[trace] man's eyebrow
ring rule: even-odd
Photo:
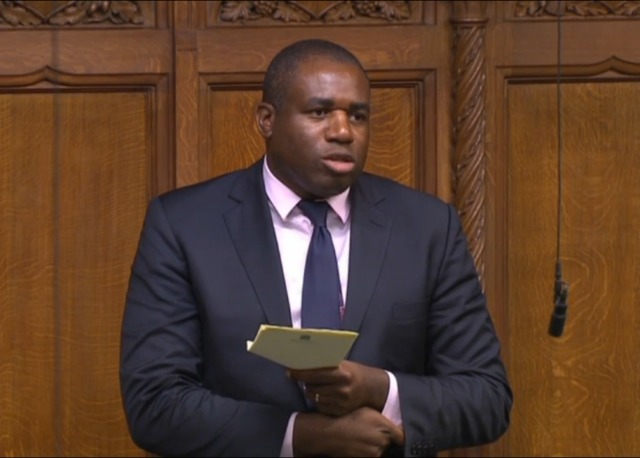
[[[352,103],[350,106],[350,111],[370,111],[370,104],[365,102],[355,102],[357,103]]]
[[[309,100],[309,105],[320,106],[324,108],[330,108],[334,106],[335,106],[335,102],[331,99],[314,97]]]
[[[335,104],[334,100],[326,98],[321,98],[316,97],[309,99],[309,105],[318,106],[325,108],[334,108]],[[366,102],[357,102],[350,104],[349,109],[351,112],[358,111],[370,111],[370,104]]]

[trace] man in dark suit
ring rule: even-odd
[[[507,430],[513,397],[500,356],[500,348],[456,210],[439,199],[363,171],[369,140],[370,83],[358,60],[344,48],[323,40],[307,40],[287,47],[275,57],[266,74],[263,99],[255,115],[266,144],[266,157],[245,169],[154,198],[149,206],[131,276],[122,330],[121,384],[126,416],[133,439],[142,448],[159,455],[250,456],[431,456],[442,450],[484,444],[497,440]],[[261,324],[346,329],[360,333],[346,360],[339,367],[293,372],[246,351],[246,340],[252,340]]]

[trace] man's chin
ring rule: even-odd
[[[347,190],[352,185],[355,180],[352,178],[343,177],[339,180],[332,180],[328,183],[324,183],[316,187],[314,194],[321,198],[327,199],[334,196],[341,194]]]

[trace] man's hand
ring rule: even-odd
[[[362,407],[368,407],[381,412],[385,405],[389,389],[389,378],[385,371],[349,361],[343,361],[337,368],[297,371],[293,370],[289,371],[289,375],[293,380],[304,383],[306,396],[315,403],[319,412],[333,416],[344,416]]]
[[[322,414],[304,413],[298,415],[294,428],[293,446],[294,456],[374,457],[380,457],[393,442],[399,446],[404,446],[405,439],[403,430],[394,424],[380,413],[368,407],[363,407],[345,416],[337,418],[328,417]]]

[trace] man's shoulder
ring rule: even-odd
[[[412,214],[417,207],[421,209],[428,210],[433,216],[433,212],[438,212],[448,213],[450,205],[439,197],[424,191],[419,190],[394,180],[379,175],[368,173],[363,173],[361,179],[364,186],[374,190],[376,194],[384,199],[387,205],[400,210],[405,209],[410,209]]]
[[[456,234],[461,226],[460,218],[455,206],[432,194],[381,176],[366,174],[363,178],[364,187],[370,189],[374,204],[378,210],[393,220],[393,225],[404,240],[410,240],[417,243],[427,240],[438,245],[447,240],[452,232]]]
[[[228,196],[235,182],[248,171],[243,169],[224,174],[219,176],[171,190],[161,194],[156,198],[162,205],[166,212],[188,214],[202,210],[206,207],[219,206],[229,201]]]

